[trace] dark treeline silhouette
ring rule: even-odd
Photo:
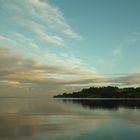
[[[91,87],[86,89],[82,89],[81,91],[70,93],[62,93],[64,94],[54,96],[54,98],[140,98],[140,87],[134,88],[135,87],[127,88],[121,88],[109,86],[107,87]]]
[[[61,99],[61,101],[65,102],[63,103],[71,102],[73,103],[82,105],[82,106],[87,108],[87,107],[91,109],[103,109],[112,110],[116,110],[120,108],[121,106],[121,108],[136,109],[140,109],[140,101],[135,99],[125,100],[111,100],[107,99],[107,100],[102,99],[98,100],[94,100],[80,99]]]

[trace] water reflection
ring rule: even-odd
[[[136,109],[140,109],[140,100],[135,99],[131,99],[127,100],[123,99],[117,100],[119,99],[92,99],[94,100],[90,99],[60,99],[64,102],[71,102],[73,103],[82,105],[84,107],[89,107],[91,109],[103,109],[116,110],[120,108],[125,108],[134,109],[138,108]]]
[[[97,101],[87,100],[64,100],[42,99],[18,99],[0,99],[0,140],[60,140],[77,140],[110,139],[128,140],[133,138],[133,140],[139,139],[140,135],[140,111],[138,106],[129,107],[129,104],[126,109],[122,102],[120,105],[117,101],[113,107],[107,107],[110,105],[103,102],[105,101]]]

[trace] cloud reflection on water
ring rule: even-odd
[[[135,125],[139,127],[140,123],[140,118],[139,120],[140,112],[138,109],[129,109],[121,108],[117,110],[110,110],[95,108],[93,109],[85,107],[73,102],[64,102],[60,100],[40,99],[12,99],[6,100],[0,100],[0,139],[6,140],[7,139],[20,139],[41,139],[42,136],[48,140],[63,139],[77,138],[84,134],[96,131],[103,124],[107,121],[113,120],[117,120],[124,121],[124,123],[129,123]]]

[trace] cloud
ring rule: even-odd
[[[134,32],[133,34],[137,36],[140,36],[140,32]]]
[[[118,47],[114,49],[112,53],[113,57],[115,58],[121,55],[122,51],[122,48],[120,47]]]
[[[18,32],[10,32],[10,30],[7,34],[7,35],[0,36],[0,45],[1,45],[0,47],[4,46],[6,48],[7,46],[11,46],[8,48],[12,50],[10,51],[19,50],[26,53],[26,54],[30,55],[34,55],[38,53],[40,49],[38,45],[35,43],[34,39],[27,37],[23,34]]]
[[[16,44],[15,40],[12,39],[3,35],[0,35],[0,44],[4,45],[3,44],[9,45],[7,44],[15,45]]]
[[[82,85],[90,83],[93,81],[97,81],[101,79],[101,77],[96,71],[94,68],[90,68],[83,64],[83,62],[79,59],[73,56],[64,55],[64,54],[59,56],[55,54],[47,53],[46,60],[48,59],[48,63],[42,63],[42,64],[37,60],[34,58],[29,57],[25,56],[17,51],[12,51],[11,47],[7,47],[1,46],[0,49],[0,81],[2,85],[7,85],[11,84],[12,85],[16,85],[20,87],[35,88],[52,88],[56,87],[60,89],[63,88],[67,88],[72,85],[75,85],[82,84]]]
[[[69,24],[67,23],[65,17],[64,19],[64,15],[58,8],[58,7],[50,5],[46,0],[45,2],[38,0],[30,0],[29,2],[28,0],[29,7],[32,8],[32,15],[36,17],[37,17],[44,22],[44,21],[48,23],[49,27],[53,29],[58,30],[68,36],[74,38],[81,38],[81,36],[80,36],[72,30]]]
[[[136,42],[139,41],[140,33],[139,31],[136,31],[134,32],[130,35],[128,36],[126,41],[128,44],[128,45]]]
[[[51,35],[51,33],[48,33],[48,32],[45,26],[36,22],[29,20],[22,20],[24,21],[20,21],[20,24],[25,26],[32,30],[37,36],[37,38],[38,38],[43,41],[49,42],[59,46],[65,46],[65,42],[64,39],[61,39],[63,38],[56,35]]]
[[[38,45],[34,43],[34,39],[27,37],[25,35],[18,32],[9,32],[10,37],[16,40],[16,45],[22,44],[23,47],[23,45],[27,47],[28,46],[35,50],[38,50],[39,49]]]
[[[40,63],[37,59],[29,57],[28,57],[17,51],[12,51],[11,47],[5,46],[0,46],[0,83],[1,91],[3,91],[1,87],[5,88],[7,86],[9,87],[7,88],[26,89],[30,89],[38,91],[41,90],[45,93],[49,91],[49,95],[55,94],[58,92],[77,90],[86,87],[97,85],[105,85],[111,83],[115,85],[131,85],[140,84],[140,74],[138,73],[123,74],[105,75],[100,74],[93,68],[86,65],[79,59],[73,56],[65,55],[67,54],[62,54],[60,55],[49,52],[45,53],[46,55],[44,61],[46,58],[46,63]]]
[[[115,82],[122,83],[128,85],[136,85],[134,84],[140,85],[140,73],[131,73],[127,75],[114,78],[111,78],[113,79],[109,82]]]
[[[11,15],[11,13],[13,14],[9,17],[6,18],[10,18],[10,22],[16,24],[18,28],[21,28],[21,25],[24,30],[25,30],[24,35],[27,31],[29,34],[33,34],[33,36],[41,41],[45,41],[48,43],[50,43],[57,46],[67,46],[66,42],[68,38],[69,39],[81,39],[81,36],[76,33],[67,22],[65,18],[63,13],[58,9],[58,7],[51,5],[48,1],[34,0],[23,0],[21,1],[15,0],[11,1],[9,1],[3,2],[1,3],[6,11],[7,12],[8,10]],[[19,31],[23,33],[23,30],[21,30]],[[10,27],[9,25],[8,29]],[[28,36],[27,39],[29,36],[28,34]]]

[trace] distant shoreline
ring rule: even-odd
[[[70,98],[58,97],[53,97],[53,98],[58,99],[62,100],[60,99],[66,100],[64,99],[69,100],[140,100],[140,98]]]
[[[91,87],[86,89],[82,89],[81,91],[69,93],[65,93],[58,95],[52,97],[57,98],[67,98],[71,99],[69,98],[76,99],[94,99],[98,100],[99,98],[99,100],[103,99],[105,100],[109,99],[116,100],[140,100],[140,87],[134,88],[135,87],[127,88],[122,88],[107,86],[109,87]]]

